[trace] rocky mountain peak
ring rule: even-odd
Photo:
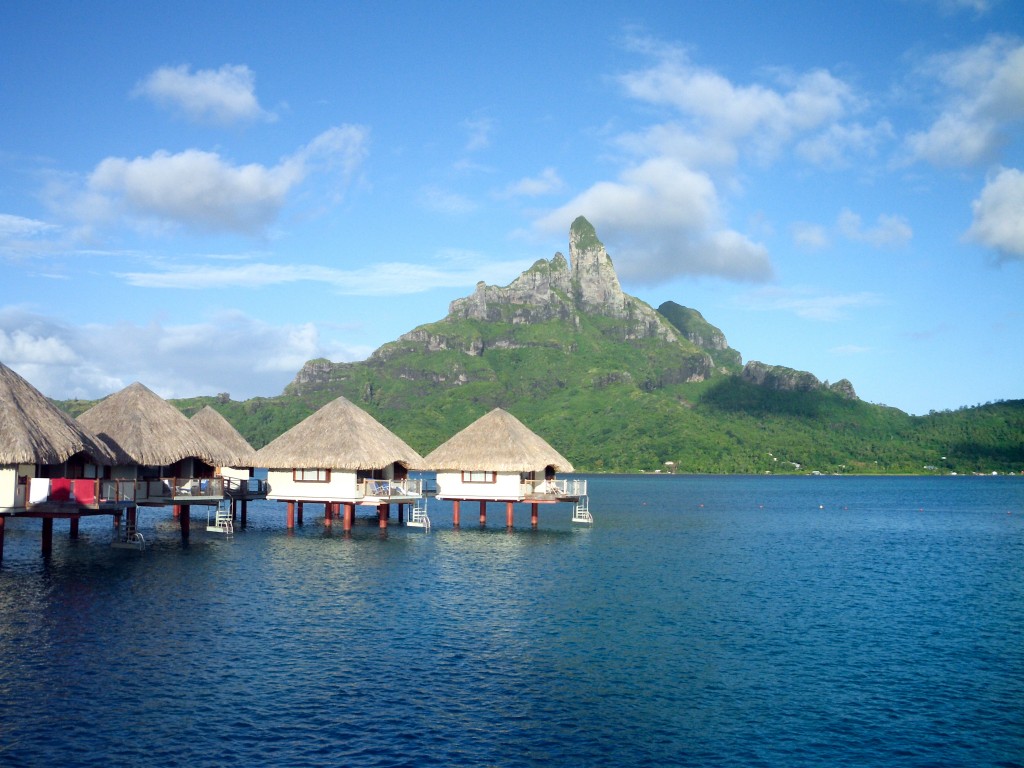
[[[574,298],[579,306],[619,317],[625,308],[626,300],[610,257],[603,244],[598,238],[594,227],[581,215],[570,226],[570,258],[572,266],[572,279]]]
[[[560,251],[550,260],[540,259],[507,286],[501,287],[478,283],[473,295],[450,302],[449,317],[494,321],[501,320],[515,323],[538,322],[554,319],[571,320],[580,312],[613,317],[624,321],[626,338],[642,338],[659,337],[667,341],[675,341],[677,336],[671,325],[647,304],[623,292],[611,260],[592,225],[581,215],[570,226],[570,261]]]

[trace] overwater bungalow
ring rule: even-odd
[[[0,362],[0,559],[3,553],[3,535],[5,518],[11,516],[41,518],[43,526],[42,541],[43,555],[49,554],[52,546],[52,525],[55,518],[69,518],[72,538],[77,537],[79,518],[84,515],[101,514],[118,515],[134,505],[131,483],[126,487],[110,479],[110,467],[116,460],[114,453],[94,434],[58,408],[16,372]]]
[[[240,504],[243,528],[246,521],[247,501],[266,497],[267,482],[254,477],[254,470],[257,465],[256,452],[248,442],[222,414],[207,404],[189,419],[202,433],[222,446],[229,458],[226,464],[214,468],[214,475],[223,478],[225,494],[233,511]]]
[[[301,524],[303,504],[309,503],[324,504],[324,524],[329,526],[343,506],[343,529],[349,531],[354,523],[356,505],[376,506],[379,526],[386,529],[392,503],[398,504],[400,523],[406,504],[414,504],[423,497],[421,480],[408,477],[409,470],[421,468],[423,459],[416,451],[367,413],[342,396],[321,408],[257,451],[257,465],[268,470],[268,499],[287,502],[287,526],[294,527],[296,510]]]
[[[176,408],[140,383],[136,382],[106,398],[78,417],[78,421],[98,436],[120,459],[111,471],[114,478],[136,481],[136,504],[144,506],[174,506],[180,520],[183,542],[187,542],[189,534],[189,510],[192,505],[217,505],[224,497],[224,480],[215,475],[214,468],[232,462],[230,451],[205,435]]]
[[[538,523],[538,505],[560,502],[574,502],[573,521],[590,522],[585,479],[557,479],[558,472],[570,473],[574,471],[570,462],[515,417],[502,409],[496,408],[462,430],[425,457],[425,466],[436,472],[437,498],[453,502],[453,524],[459,527],[461,502],[479,501],[481,526],[486,523],[486,506],[488,502],[504,502],[506,506],[506,525],[513,526],[513,505],[518,502],[531,503],[531,523],[535,528]]]

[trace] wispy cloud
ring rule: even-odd
[[[473,286],[480,280],[504,284],[529,264],[525,261],[492,261],[479,254],[458,253],[439,253],[433,264],[420,264],[401,262],[384,262],[357,269],[347,270],[311,264],[279,264],[263,262],[244,264],[177,264],[151,270],[118,273],[116,277],[135,287],[184,290],[219,290],[222,285],[230,284],[237,288],[259,289],[273,286],[307,282],[330,286],[338,294],[354,296],[389,296],[417,294],[437,288],[464,288]]]
[[[562,191],[566,185],[554,168],[548,167],[536,176],[523,178],[510,184],[499,193],[499,197],[505,198],[524,197],[534,197],[552,194]]]
[[[872,292],[859,292],[846,294],[824,293],[809,287],[782,288],[778,287],[768,287],[745,294],[738,299],[739,303],[747,309],[757,311],[786,312],[808,320],[832,322],[845,318],[849,312],[881,304],[881,296]]]
[[[273,121],[277,116],[263,109],[259,104],[255,94],[255,75],[246,65],[225,65],[215,70],[209,69],[192,72],[187,64],[175,67],[161,67],[150,74],[136,86],[134,93],[149,98],[158,104],[178,110],[194,121],[226,124],[240,121],[257,120]]]
[[[912,229],[904,217],[897,215],[883,214],[878,216],[876,226],[864,228],[861,217],[848,209],[844,209],[840,213],[837,220],[837,227],[841,234],[852,240],[867,243],[875,247],[888,247],[903,246],[911,240],[913,235]]]
[[[480,151],[490,146],[491,140],[491,135],[495,127],[495,121],[490,118],[482,117],[464,121],[463,126],[467,133],[467,139],[465,147],[465,151],[471,153]]]

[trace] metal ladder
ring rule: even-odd
[[[233,524],[232,501],[229,499],[223,499],[219,501],[212,522],[208,512],[208,517],[206,529],[209,532],[213,532],[224,533],[228,539],[233,537]]]
[[[427,502],[425,498],[420,498],[415,501],[409,518],[406,524],[409,526],[423,528],[428,531],[431,525],[429,517],[427,513]]]
[[[593,519],[589,510],[588,496],[581,496],[578,500],[574,508],[572,519],[572,523],[578,523],[593,524]]]

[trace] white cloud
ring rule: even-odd
[[[943,108],[928,130],[912,133],[906,140],[912,159],[924,160],[940,166],[964,166],[987,162],[994,158],[1024,118],[1024,45],[1010,38],[992,37],[982,45],[930,58],[922,68],[922,73],[937,82],[943,90],[939,98]]]
[[[1024,173],[1017,169],[1003,168],[987,181],[980,195],[972,204],[974,218],[966,237],[996,250],[1003,258],[1024,259]]]
[[[565,184],[555,169],[550,167],[544,169],[539,175],[532,177],[526,177],[510,184],[498,195],[503,198],[522,197],[533,197],[551,194],[561,191],[565,188]]]
[[[870,228],[864,228],[861,217],[848,209],[843,209],[840,213],[837,220],[837,226],[840,232],[849,239],[870,244],[875,247],[894,247],[906,245],[912,238],[914,232],[903,216],[885,214],[879,215],[875,226]]]
[[[771,268],[765,248],[722,225],[716,188],[710,178],[670,158],[659,157],[625,170],[617,182],[599,182],[572,200],[536,222],[536,227],[545,233],[564,235],[573,219],[580,214],[586,216],[606,243],[614,243],[613,258],[621,278],[638,282],[655,283],[681,275],[715,275],[740,280],[765,280],[771,275]]]
[[[776,72],[777,88],[760,84],[736,85],[717,72],[694,65],[682,49],[663,45],[652,45],[650,41],[634,41],[634,47],[656,55],[655,66],[623,75],[619,79],[629,95],[638,100],[674,109],[691,127],[687,132],[710,138],[713,146],[719,142],[743,142],[744,149],[751,148],[760,160],[772,160],[784,144],[800,134],[818,129],[840,119],[857,102],[849,86],[826,71],[817,70],[797,75]]]
[[[870,292],[861,292],[846,294],[821,293],[816,289],[805,287],[782,288],[778,287],[767,287],[743,296],[739,300],[746,308],[758,311],[778,311],[790,313],[807,320],[833,322],[844,318],[848,311],[877,305],[882,302],[878,294]]]
[[[275,326],[237,312],[220,313],[194,324],[176,325],[119,323],[75,326],[16,307],[0,308],[0,358],[47,396],[59,399],[95,399],[117,391],[135,381],[141,381],[163,397],[183,397],[228,392],[236,399],[277,395],[307,360],[318,357],[340,360],[364,359],[371,349],[341,346],[323,341],[316,326],[310,323]],[[216,343],[216,354],[200,354],[209,343]]]
[[[135,89],[135,93],[146,96],[162,106],[168,106],[179,110],[192,120],[213,122],[225,124],[245,120],[273,120],[277,117],[261,108],[255,95],[255,80],[253,72],[246,65],[225,65],[216,70],[198,70],[194,74],[186,64],[176,67],[161,67],[145,78]]]
[[[366,155],[366,130],[357,126],[340,126],[329,129],[292,155],[271,168],[260,164],[233,165],[215,153],[192,149],[175,154],[160,150],[149,157],[129,159],[112,157],[101,161],[88,178],[87,189],[73,202],[73,209],[81,220],[92,223],[110,223],[129,215],[152,226],[181,226],[202,231],[260,234],[275,220],[292,190],[312,172],[328,172],[340,168],[339,180],[345,183]]]

